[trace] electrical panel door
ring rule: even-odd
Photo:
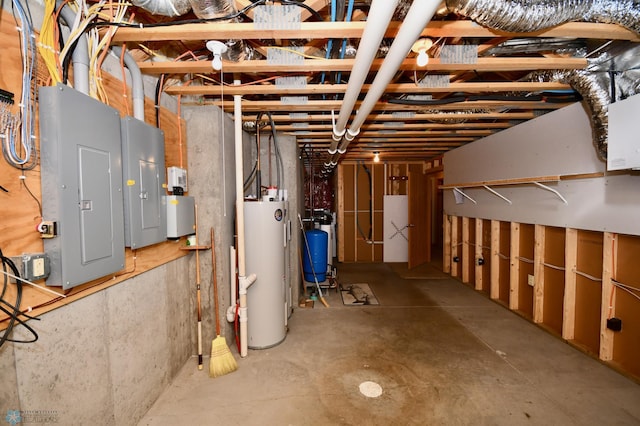
[[[122,137],[124,182],[125,222],[125,245],[132,248],[139,248],[165,241],[167,237],[166,210],[165,201],[165,178],[164,133],[159,129],[151,126],[133,117],[124,117],[122,121]]]
[[[54,87],[41,87],[39,93],[42,199],[43,220],[56,222],[57,235],[44,240],[44,248],[51,259],[51,272],[46,285],[60,286],[67,289],[124,269],[124,218],[122,184],[122,162],[119,112],[114,109],[67,86],[60,84]]]

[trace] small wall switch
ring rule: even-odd
[[[527,281],[528,285],[533,287],[535,284],[534,275],[528,274],[527,279]]]

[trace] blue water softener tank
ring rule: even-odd
[[[327,232],[317,229],[314,229],[305,231],[306,239],[308,243],[308,251],[305,243],[303,247],[303,269],[305,282],[306,281],[314,283],[315,281],[313,272],[315,272],[318,282],[324,282],[326,279],[326,273],[328,261],[327,256],[328,234]]]

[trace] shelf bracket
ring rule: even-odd
[[[501,194],[494,190],[490,187],[486,185],[483,185],[484,188],[490,192],[503,200],[509,204],[512,205],[512,201],[507,198]]]
[[[472,198],[465,193],[463,191],[456,187],[454,187],[453,190],[455,192],[466,198],[475,204],[477,204],[477,202]]]
[[[538,182],[533,182],[533,184],[534,184],[541,188],[551,192],[557,195],[564,203],[564,204],[568,204],[568,201],[556,190]]]

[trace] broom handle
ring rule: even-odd
[[[214,234],[214,230],[215,229],[211,228],[211,245],[212,267],[213,293],[214,297],[215,317],[216,327],[216,336],[220,336],[219,304],[218,299],[217,277],[216,274],[216,259],[215,255]]]
[[[197,313],[198,355],[198,368],[201,369],[203,368],[203,361],[202,338],[202,326],[201,303],[200,276],[200,263],[199,259],[198,238],[198,209],[196,203],[195,208],[195,218],[194,222],[195,226],[196,244],[196,273],[197,295]]]

